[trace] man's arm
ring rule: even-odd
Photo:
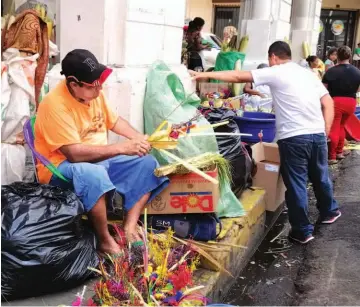
[[[265,96],[258,91],[251,88],[251,83],[246,83],[244,88],[244,92],[249,94],[252,95],[256,95],[261,97]]]
[[[121,151],[120,144],[115,144],[103,146],[99,145],[99,146],[94,145],[76,144],[72,144],[68,145],[61,146],[59,150],[64,154],[68,161],[72,163],[85,162],[97,162],[119,155]]]
[[[330,132],[331,127],[333,122],[334,116],[334,104],[333,100],[329,94],[325,94],[327,95],[322,96],[320,100],[321,101],[322,111],[325,122],[325,127],[326,135],[328,136]]]
[[[119,116],[114,126],[111,130],[113,132],[121,136],[123,136],[127,138],[128,139],[146,139],[146,137],[131,126],[128,121],[127,121]]]
[[[193,78],[193,80],[208,79],[213,79],[220,80],[226,82],[232,83],[236,83],[253,82],[253,77],[251,72],[249,71],[234,71],[236,70],[230,71],[208,72],[195,72],[190,70],[189,72],[190,74]]]
[[[60,148],[60,150],[70,162],[74,163],[79,162],[99,162],[118,155],[132,155],[143,156],[149,153],[151,146],[146,140],[147,137],[137,131],[124,119],[119,116],[111,131],[128,139],[124,142],[115,144],[98,146],[94,145],[76,144],[67,145]]]
[[[151,148],[148,142],[144,140],[138,139],[132,139],[130,140],[126,140],[125,142],[108,145],[87,145],[79,143],[80,144],[63,145],[65,146],[60,147],[60,151],[64,154],[68,161],[72,163],[85,162],[99,162],[118,155],[128,155],[132,156],[136,155],[141,157],[142,156],[147,155]]]

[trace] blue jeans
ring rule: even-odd
[[[333,197],[333,188],[328,169],[328,150],[326,138],[324,134],[310,134],[308,135],[301,135],[284,139],[278,141],[281,163],[280,171],[287,189],[285,196],[286,202],[288,209],[289,221],[292,228],[292,232],[301,236],[306,236],[312,233],[314,228],[310,222],[308,216],[308,202],[307,183],[309,179],[312,183],[317,202],[317,207],[320,213],[320,219],[335,216],[339,206]]]
[[[89,163],[85,162],[77,163],[71,163],[67,161],[62,162],[58,167],[59,171],[70,181],[66,182],[53,175],[49,185],[59,186],[65,189],[73,190],[82,202],[86,211],[90,211],[102,195],[109,193],[111,200],[115,190],[123,196],[124,208],[128,212],[145,194],[150,193],[149,203],[168,186],[169,182],[168,177],[163,177],[159,178],[154,175],[154,170],[159,166],[156,160],[153,156],[149,155],[143,157],[119,155],[97,163]]]

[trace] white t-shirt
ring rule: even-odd
[[[283,139],[299,135],[325,133],[325,124],[322,112],[320,99],[329,92],[328,91],[314,73],[292,62],[287,63],[266,68],[254,70],[251,72],[256,86],[263,85],[268,85],[271,91],[276,118],[277,139]]]

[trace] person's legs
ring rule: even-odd
[[[297,136],[278,141],[281,163],[280,171],[287,189],[285,196],[286,202],[288,209],[289,220],[292,230],[290,235],[300,241],[304,241],[313,233],[313,226],[310,222],[308,215],[307,179],[308,177],[308,163],[310,156],[312,140],[312,135],[305,135],[301,136]]]
[[[124,226],[124,230],[128,241],[132,242],[141,240],[141,239],[137,231],[137,226],[139,218],[143,210],[149,199],[150,195],[150,193],[146,193],[148,194],[143,195],[139,201],[127,212],[127,214]]]
[[[356,107],[356,99],[349,97],[338,97],[338,102],[342,111],[342,115],[340,125],[339,142],[336,151],[337,155],[341,157],[343,153],[343,151],[345,140],[346,134],[345,130],[345,126],[347,122],[351,115],[355,113]]]
[[[336,159],[336,151],[339,143],[340,135],[340,128],[342,116],[343,113],[340,107],[340,104],[336,97],[334,98],[335,114],[331,129],[329,136],[330,141],[329,146],[329,157],[328,157],[330,161],[335,161]]]
[[[73,190],[82,202],[85,210],[88,214],[94,228],[98,241],[98,249],[103,252],[111,254],[121,252],[119,247],[111,236],[108,230],[106,203],[106,193],[112,193],[115,189],[114,185],[111,182],[105,168],[91,163],[71,163],[65,161],[59,165],[58,169],[65,177],[71,181]],[[59,186],[63,188],[69,188],[70,184],[63,181],[55,177],[54,176],[49,184]]]
[[[115,254],[119,253],[121,251],[119,246],[114,239],[110,234],[108,229],[106,203],[106,195],[102,195],[96,203],[89,212],[88,214],[90,221],[91,221],[98,239],[99,240],[98,249],[104,253]]]
[[[313,185],[314,192],[317,200],[317,206],[319,210],[320,214],[320,221],[337,215],[338,210],[338,206],[337,202],[333,199],[333,189],[332,182],[329,175],[328,164],[328,158],[327,160],[328,152],[325,134],[315,134],[314,137],[314,143],[312,147],[311,157],[309,165],[309,178]]]
[[[128,240],[135,241],[140,239],[136,229],[139,218],[146,204],[156,196],[170,183],[166,177],[159,178],[154,175],[154,171],[158,166],[156,159],[150,155],[146,156],[141,158],[134,156],[117,156],[107,160],[97,163],[106,169],[110,179],[116,188],[116,189],[123,197],[124,208],[127,214],[125,220],[124,227]]]
[[[350,116],[351,115],[347,113],[343,113],[340,124],[339,139],[338,145],[336,149],[337,158],[343,154],[343,150],[345,141],[346,134],[345,129],[345,125]]]

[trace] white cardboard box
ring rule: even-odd
[[[262,142],[256,144],[252,146],[252,155],[257,165],[257,172],[253,180],[253,186],[258,187],[264,188],[266,191],[265,202],[266,200],[266,210],[270,211],[274,211],[284,202],[285,198],[285,193],[286,189],[280,172],[280,158],[278,146],[276,143],[266,143]]]

